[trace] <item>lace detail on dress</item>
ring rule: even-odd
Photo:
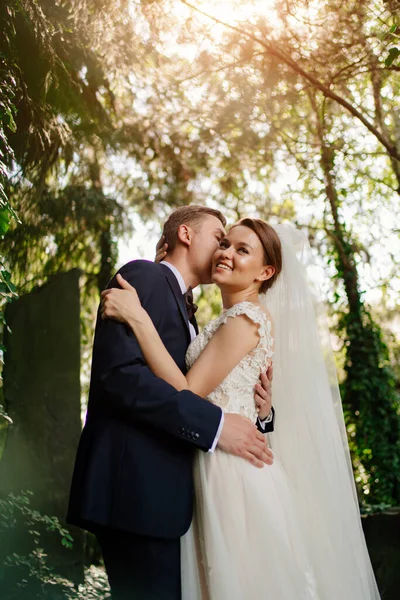
[[[188,369],[192,366],[206,346],[219,327],[227,322],[228,318],[234,318],[240,315],[245,315],[258,325],[260,340],[255,349],[244,357],[228,375],[222,383],[208,396],[208,400],[221,407],[224,411],[232,413],[239,413],[255,421],[257,414],[254,399],[254,387],[257,383],[261,372],[270,364],[273,354],[272,322],[265,312],[258,306],[250,302],[245,301],[237,304],[225,311],[216,319],[207,324],[203,330],[189,346],[186,356],[186,362]]]

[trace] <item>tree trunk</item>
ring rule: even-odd
[[[346,378],[342,386],[342,394],[347,426],[352,433],[349,439],[354,465],[356,469],[361,501],[376,504],[384,503],[395,504],[399,502],[399,475],[397,470],[400,460],[398,402],[395,392],[395,377],[389,365],[388,350],[384,343],[378,326],[373,321],[363,302],[359,289],[357,268],[354,251],[344,224],[340,219],[340,199],[336,190],[334,168],[334,149],[325,141],[324,120],[317,107],[315,96],[309,95],[316,119],[316,136],[320,145],[320,162],[324,178],[326,195],[333,223],[331,228],[326,229],[333,243],[338,277],[343,281],[348,304],[348,311],[342,315],[341,327],[344,332],[345,344],[345,366]]]

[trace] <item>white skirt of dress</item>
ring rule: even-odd
[[[302,542],[302,535],[296,515],[289,483],[277,458],[272,465],[259,469],[242,459],[228,454],[217,448],[213,454],[198,452],[194,467],[195,485],[195,508],[193,521],[188,533],[181,539],[182,593],[183,600],[315,600],[322,600],[317,590],[314,576]]]

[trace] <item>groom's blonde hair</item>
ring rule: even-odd
[[[207,215],[211,215],[219,219],[225,228],[226,220],[222,213],[218,210],[203,206],[197,205],[190,205],[188,206],[183,206],[178,208],[172,213],[164,224],[163,233],[166,243],[168,243],[168,252],[172,251],[176,248],[178,237],[178,230],[181,225],[185,224],[193,228],[195,232],[198,232],[204,219]]]

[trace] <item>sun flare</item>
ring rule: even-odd
[[[209,23],[216,19],[212,34],[214,38],[220,38],[224,29],[224,24],[234,26],[247,23],[254,23],[261,18],[267,18],[270,24],[275,27],[279,27],[281,23],[276,7],[276,0],[202,0],[185,3],[177,0],[174,7],[174,13],[186,18],[193,14],[200,22]]]
[[[196,8],[213,17],[220,20],[225,23],[232,25],[247,22],[251,22],[260,17],[266,17],[275,24],[279,24],[280,20],[276,8],[276,0],[218,0],[214,1],[204,0],[196,3]]]

